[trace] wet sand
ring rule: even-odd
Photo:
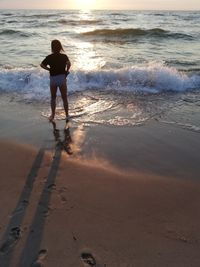
[[[39,266],[57,267],[70,266],[74,267],[83,266],[113,267],[180,266],[190,266],[195,267],[200,265],[199,251],[200,247],[200,212],[199,153],[200,143],[198,134],[159,123],[151,122],[145,126],[133,128],[96,127],[77,130],[77,126],[73,126],[71,130],[72,140],[77,139],[73,148],[77,152],[70,156],[58,145],[59,140],[55,141],[51,125],[42,120],[38,123],[35,119],[34,127],[29,127],[34,121],[28,116],[22,129],[23,119],[0,113],[2,125],[0,145],[1,149],[0,162],[1,173],[0,186],[0,239],[0,267],[16,267]],[[60,133],[63,139],[63,133],[60,129]]]

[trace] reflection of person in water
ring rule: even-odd
[[[69,73],[69,68],[70,70],[71,65],[70,61],[67,55],[60,52],[64,52],[62,45],[59,40],[53,40],[51,43],[51,47],[52,53],[45,58],[40,65],[43,69],[48,70],[50,73],[50,81],[51,103],[51,115],[49,118],[50,122],[54,119],[56,107],[56,98],[57,90],[58,86],[59,88],[63,102],[63,104],[65,111],[66,116],[66,120],[67,122],[69,118],[68,113],[68,108],[67,89],[66,78]]]
[[[70,146],[72,142],[71,135],[70,136],[70,131],[69,127],[66,127],[64,130],[64,138],[62,142],[60,134],[59,128],[58,130],[55,122],[56,121],[51,121],[51,122],[53,126],[53,132],[55,140],[57,143],[57,144],[60,148],[65,150],[69,155],[73,154],[72,149],[71,151],[71,146]]]

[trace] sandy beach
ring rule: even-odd
[[[0,184],[0,239],[0,267],[22,267],[35,266],[62,267],[66,266],[129,267],[164,266],[177,267],[196,267],[200,265],[199,251],[200,247],[200,190],[199,175],[200,171],[199,158],[200,139],[197,133],[153,121],[143,126],[122,128],[99,126],[80,128],[78,124],[71,127],[72,149],[75,153],[71,156],[61,149],[53,134],[52,127],[46,120],[40,116],[36,109],[31,110],[26,105],[20,104],[26,117],[19,116],[20,110],[18,104],[14,104],[11,110],[6,112],[2,104],[0,116],[1,121],[0,142],[1,151],[0,160],[1,175]],[[62,137],[63,122],[57,123]]]

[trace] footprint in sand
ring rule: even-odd
[[[20,227],[15,227],[11,229],[7,240],[4,242],[0,248],[0,253],[4,254],[8,252],[10,248],[14,246],[16,242],[20,239],[21,235],[21,231]]]
[[[96,266],[96,261],[94,257],[93,258],[92,254],[84,252],[81,254],[81,258],[85,266],[89,267],[90,266]]]
[[[47,255],[47,250],[45,249],[41,249],[38,254],[38,256],[36,260],[36,262],[35,260],[31,266],[32,267],[44,267],[44,265],[43,261]]]
[[[57,184],[53,183],[47,186],[48,190],[55,190],[56,189],[56,185]]]
[[[67,199],[65,195],[67,190],[68,189],[64,187],[58,190],[58,194],[62,203],[65,204],[67,201]]]

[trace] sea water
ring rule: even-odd
[[[72,66],[67,80],[71,120],[88,124],[100,124],[122,126],[130,126],[143,124],[150,120],[155,119],[167,123],[172,123],[193,131],[200,131],[200,11],[154,11],[68,10],[0,10],[0,94],[9,96],[14,101],[22,101],[30,105],[38,104],[44,114],[49,115],[49,76],[48,72],[40,68],[39,64],[50,52],[50,44],[52,39],[58,39],[62,42],[65,52],[69,56]],[[58,98],[57,119],[65,118],[61,102]]]

